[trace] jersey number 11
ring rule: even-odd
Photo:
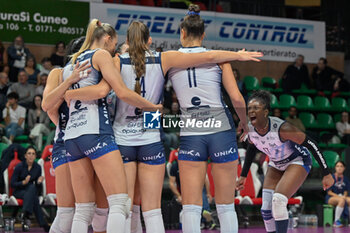
[[[193,68],[187,68],[188,78],[189,86],[190,88],[195,87],[197,87],[196,76],[195,67],[191,67]],[[191,74],[191,69],[192,71],[192,77]],[[192,83],[193,81],[193,85]]]

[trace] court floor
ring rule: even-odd
[[[325,228],[319,227],[315,228],[309,227],[310,228],[297,227],[299,228],[291,229],[287,232],[290,233],[350,233],[350,227],[337,228],[333,228],[329,227]],[[262,227],[251,227],[249,228],[245,228],[247,229],[241,228],[239,229],[239,233],[266,233],[265,229]],[[42,228],[31,228],[29,232],[44,232]],[[221,231],[215,230],[202,230],[202,233],[218,233]],[[167,230],[166,233],[181,233],[181,231],[179,230]],[[17,228],[16,227],[15,232],[22,232],[21,228]],[[2,230],[1,228],[0,232],[4,232],[3,228]]]

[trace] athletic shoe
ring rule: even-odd
[[[343,225],[340,220],[338,220],[334,222],[333,227],[339,228],[344,226]]]

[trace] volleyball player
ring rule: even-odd
[[[87,64],[77,65],[75,72],[72,73],[72,77],[68,78],[63,84],[62,81],[61,69],[55,69],[50,72],[47,84],[45,88],[44,95],[45,102],[43,104],[44,109],[48,112],[50,119],[56,124],[56,134],[52,154],[52,163],[55,170],[55,178],[57,205],[57,214],[49,232],[56,233],[66,233],[70,232],[74,214],[74,205],[75,201],[71,181],[70,173],[64,145],[64,132],[68,117],[69,111],[66,102],[63,102],[63,94],[70,85],[75,83],[86,76],[90,71],[90,65]],[[103,233],[105,230],[108,212],[108,205],[105,194],[97,177],[95,177],[96,202],[97,206],[92,223],[92,226],[95,233],[99,232]],[[67,54],[69,55],[78,51],[82,45],[86,37],[81,37],[71,41],[67,47]]]
[[[299,188],[303,183],[307,176],[311,168],[311,163],[310,151],[321,167],[323,176],[323,189],[325,190],[332,186],[334,182],[324,158],[316,142],[311,139],[303,132],[289,123],[282,120],[276,117],[269,117],[271,97],[269,93],[265,91],[257,91],[251,95],[248,101],[248,116],[250,121],[248,139],[249,143],[241,175],[238,181],[237,188],[239,190],[243,189],[248,172],[257,150],[259,150],[268,155],[270,160],[268,169],[264,180],[261,212],[264,220],[266,232],[286,233],[288,226],[288,212],[287,208],[288,200]]]
[[[206,175],[208,158],[212,163],[212,171],[215,188],[215,200],[220,224],[221,232],[230,233],[238,231],[238,224],[234,204],[235,185],[237,169],[237,160],[238,156],[235,129],[232,117],[222,100],[221,93],[221,85],[225,87],[240,119],[239,128],[247,132],[247,125],[245,111],[245,102],[238,88],[229,63],[218,65],[214,63],[198,66],[190,66],[186,69],[171,69],[168,73],[179,102],[183,120],[204,121],[208,119],[215,119],[221,122],[221,126],[207,129],[199,128],[182,128],[180,132],[179,166],[181,185],[183,210],[182,221],[182,228],[184,233],[199,233],[202,208],[202,192]],[[178,51],[194,54],[209,51],[202,46],[204,35],[204,23],[200,16],[200,10],[198,5],[191,5],[187,14],[180,26],[181,30],[180,39],[183,47]]]

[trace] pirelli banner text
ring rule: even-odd
[[[267,17],[209,12],[201,12],[201,15],[205,22],[206,29],[204,30],[206,34],[203,45],[210,49],[237,50],[242,49],[262,51],[265,55],[263,59],[267,60],[282,61],[293,61],[298,54],[303,54],[307,63],[316,63],[320,57],[325,57],[325,23],[323,22]],[[172,50],[177,49],[181,46],[179,25],[187,11],[183,10],[165,8],[141,7],[125,5],[111,4],[91,3],[90,8],[90,18],[97,18],[104,22],[110,23],[116,30],[119,36],[119,42],[124,42],[128,26],[133,20],[139,20],[144,22],[149,28],[153,41],[152,48],[161,47],[165,50]]]

